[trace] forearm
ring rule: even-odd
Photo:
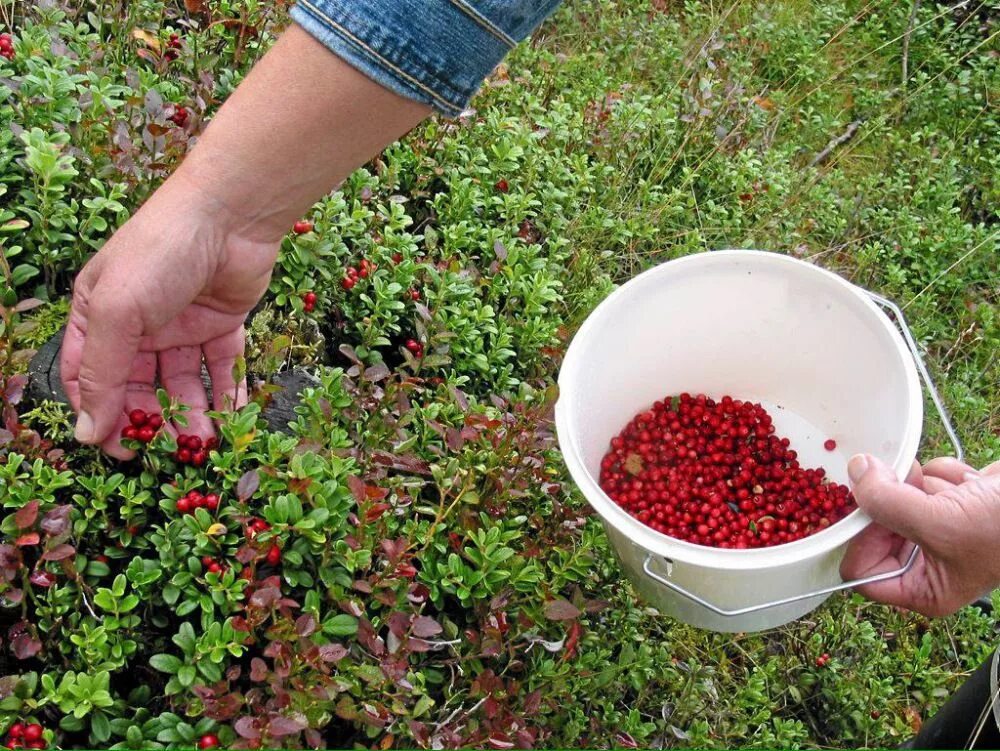
[[[223,105],[177,173],[175,183],[195,184],[202,193],[219,202],[247,240],[276,241],[317,200],[351,172],[416,125],[431,112],[427,106],[402,97],[377,84],[333,54],[298,26],[293,24]]]

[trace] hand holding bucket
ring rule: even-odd
[[[832,480],[847,482],[847,456],[862,452],[871,453],[903,479],[911,467],[920,438],[924,410],[918,372],[927,383],[960,458],[962,452],[897,307],[830,272],[786,256],[758,251],[727,250],[690,256],[651,269],[619,288],[592,313],[572,341],[560,374],[556,422],[560,445],[571,475],[602,520],[622,568],[644,597],[660,610],[690,624],[719,631],[759,630],[787,623],[817,607],[832,592],[867,582],[840,580],[839,567],[848,543],[872,521],[861,510],[809,538],[771,548],[739,550],[709,548],[669,538],[645,526],[611,501],[598,486],[599,464],[610,439],[632,415],[666,395],[685,391],[724,394],[763,403],[774,417],[777,432],[790,438],[805,465],[824,466]],[[876,574],[869,581],[882,581],[905,572],[918,555],[915,550],[899,569]],[[836,439],[839,453],[825,452],[821,445],[827,436]],[[898,328],[883,309],[894,313]]]

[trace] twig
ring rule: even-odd
[[[913,0],[906,30],[903,36],[902,45],[902,67],[901,84],[905,89],[908,79],[908,67],[909,45],[911,36],[919,9],[922,0]]]
[[[854,137],[863,121],[852,121],[841,135],[831,140],[821,152],[814,157],[809,166],[813,167],[821,165],[827,161],[835,149],[848,142]]]

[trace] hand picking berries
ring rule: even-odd
[[[605,493],[631,515],[660,533],[688,542],[713,547],[741,549],[767,547],[802,539],[839,521],[857,508],[848,487],[828,481],[824,469],[803,469],[788,439],[775,435],[772,418],[761,405],[724,396],[718,402],[702,394],[695,396],[686,393],[656,402],[650,410],[638,414],[611,443],[610,451],[602,458],[600,484]]]

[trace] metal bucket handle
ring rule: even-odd
[[[905,563],[898,569],[834,585],[810,592],[746,607],[731,610],[719,607],[664,577],[653,569],[654,554],[648,553],[643,564],[643,571],[651,579],[720,616],[735,617],[816,597],[824,596],[840,591],[887,580],[903,575],[911,569],[920,550],[919,545],[914,545]],[[895,326],[901,333],[912,355],[920,377],[934,404],[942,424],[955,450],[955,457],[961,462],[964,458],[964,451],[946,409],[921,356],[915,340],[906,322],[901,309],[893,302],[867,290],[863,290],[871,300],[891,313]],[[672,560],[664,559],[668,565],[672,565]]]

